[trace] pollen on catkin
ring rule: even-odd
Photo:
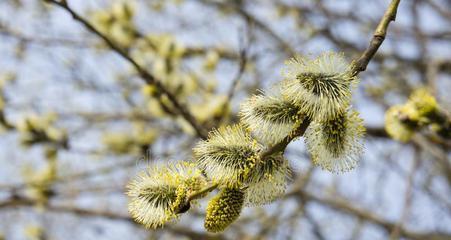
[[[180,208],[184,204],[186,199],[189,194],[202,188],[206,185],[206,181],[199,169],[197,169],[194,163],[184,162],[179,162],[166,165],[155,166],[147,169],[138,174],[136,178],[130,181],[127,187],[127,194],[129,198],[128,210],[135,221],[142,224],[147,228],[157,228],[172,220],[177,219]]]
[[[245,206],[257,206],[267,204],[273,202],[284,194],[291,174],[288,165],[288,161],[280,154],[270,156],[262,162],[256,165],[255,169],[248,180],[246,191]]]
[[[409,97],[409,99],[405,105],[408,106],[410,105],[410,110],[408,114],[409,119],[417,121],[421,121],[421,118],[426,118],[437,111],[438,105],[435,97],[431,95],[427,89],[423,88],[419,88],[412,93]]]
[[[221,192],[210,200],[206,209],[206,215],[204,225],[205,229],[210,232],[221,232],[225,230],[228,226],[236,220],[239,216],[243,207],[245,197],[245,193],[241,189],[232,187],[228,187],[221,190]]]
[[[233,126],[221,127],[209,134],[208,140],[200,141],[193,150],[198,165],[213,182],[229,185],[240,184],[246,179],[251,170],[254,166],[256,161],[256,157],[261,146],[252,138],[247,130],[241,125],[231,125]]]
[[[358,164],[359,158],[363,151],[363,137],[365,130],[363,126],[363,122],[356,111],[350,109],[332,120],[322,121],[314,121],[310,124],[305,133],[305,140],[307,148],[312,157],[313,163],[320,166],[324,169],[335,173],[348,171],[355,168]]]
[[[302,123],[302,119],[299,106],[281,96],[279,91],[275,90],[272,92],[259,94],[253,96],[245,101],[241,106],[240,114],[241,120],[245,126],[249,128],[255,137],[260,141],[266,144],[273,144],[278,142],[290,134],[294,127]]]
[[[414,133],[415,128],[415,124],[407,119],[410,111],[408,107],[401,105],[396,105],[391,107],[386,111],[385,116],[385,129],[390,136],[394,139],[401,142],[405,142],[409,141],[412,137]],[[403,118],[407,118],[404,121]]]
[[[308,115],[311,119],[320,120],[325,120],[334,119],[348,108],[351,96],[351,89],[358,79],[351,74],[350,67],[345,60],[343,54],[329,52],[322,54],[316,58],[297,56],[286,62],[286,66],[283,72],[285,79],[282,84],[282,95],[301,107],[303,112]]]

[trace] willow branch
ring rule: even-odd
[[[90,218],[96,218],[100,217],[111,220],[128,222],[129,223],[135,223],[133,219],[129,216],[121,214],[116,212],[103,210],[94,210],[86,208],[82,208],[74,206],[55,205],[45,204],[45,211],[53,213],[60,213],[71,214],[75,215],[79,217]],[[166,227],[172,232],[176,234],[186,236],[192,239],[224,239],[220,236],[215,236],[191,230],[185,228],[181,228],[170,225]],[[17,208],[21,208],[32,207],[37,203],[33,201],[25,199],[17,199],[9,201],[0,203],[0,209],[6,207]]]
[[[395,21],[398,7],[401,0],[392,0],[386,11],[383,16],[376,29],[368,47],[354,64],[353,71],[355,76],[359,74],[360,72],[365,71],[369,63],[382,44],[386,37],[387,33],[388,27],[391,21]]]
[[[354,206],[344,199],[335,196],[331,198],[321,196],[308,192],[303,189],[297,189],[287,194],[286,194],[285,198],[291,197],[295,197],[300,198],[304,201],[312,201],[320,204],[335,210],[341,212],[351,215],[355,217],[380,226],[389,232],[396,226],[396,223],[386,220],[370,212],[360,208]],[[400,226],[399,231],[400,236],[406,237],[410,239],[416,239],[420,240],[425,239],[434,239],[441,240],[450,239],[451,236],[447,233],[435,232],[421,232],[411,231],[404,228]]]
[[[393,0],[386,11],[377,28],[374,37],[371,41],[370,45],[356,62],[354,66],[358,66],[353,69],[355,76],[357,76],[360,72],[365,71],[367,65],[377,51],[379,47],[382,43],[385,38],[387,30],[389,23],[395,19],[397,10],[400,0]],[[293,130],[289,135],[279,142],[265,150],[260,153],[260,157],[258,161],[264,161],[268,157],[274,154],[284,152],[289,143],[299,137],[303,135],[308,127],[311,121],[310,119],[305,119],[302,123]],[[212,184],[205,188],[209,190],[207,192],[212,191],[218,187],[218,184]],[[198,193],[194,193],[193,195],[199,196],[206,192]],[[189,206],[189,200],[186,204],[186,206]]]
[[[0,112],[0,126],[2,126],[4,127],[8,130],[10,130],[15,128],[12,124],[7,121],[4,113],[1,109]]]
[[[33,44],[37,44],[47,46],[56,45],[69,47],[84,48],[88,48],[91,44],[88,42],[79,41],[70,39],[58,38],[52,38],[32,36],[27,36],[22,33],[9,28],[9,27],[4,24],[0,22],[0,35],[18,40],[20,42]]]
[[[71,15],[73,19],[80,23],[88,30],[103,40],[107,45],[111,49],[118,54],[133,66],[141,78],[148,84],[154,85],[161,93],[167,96],[169,100],[174,106],[178,111],[181,116],[191,125],[196,132],[199,137],[206,139],[207,137],[207,133],[205,129],[199,124],[189,111],[187,107],[183,104],[177,100],[176,96],[163,86],[161,82],[156,79],[151,73],[146,70],[140,65],[123,49],[114,42],[108,37],[97,29],[88,21],[77,13],[68,5],[66,1],[48,0],[42,0],[42,1],[50,3],[60,7],[65,10]]]
[[[187,212],[185,211],[189,210],[191,201],[204,197],[205,195],[206,194],[218,188],[220,184],[216,183],[211,183],[204,188],[198,191],[191,193],[186,199],[184,203],[179,206],[175,212],[179,214],[182,213]]]
[[[293,49],[288,42],[287,42],[280,36],[262,21],[255,17],[247,11],[241,6],[232,1],[226,1],[222,2],[220,1],[202,0],[198,1],[208,6],[212,6],[218,8],[225,8],[233,10],[236,14],[247,21],[251,23],[278,43],[280,49],[286,54],[292,56],[296,54]]]
[[[302,122],[299,127],[295,128],[292,133],[276,144],[267,149],[261,153],[260,158],[260,159],[264,159],[274,154],[279,152],[283,152],[291,141],[292,141],[298,137],[302,136],[305,132],[310,123],[310,119],[307,119]]]
[[[369,46],[355,62],[352,71],[356,77],[360,72],[365,71],[367,66],[383,42],[386,36],[388,27],[391,21],[395,21],[398,5],[399,7],[400,0],[393,0],[390,4],[381,20],[378,25]],[[302,136],[310,123],[310,120],[304,120],[304,122],[289,135],[280,142],[274,145],[265,151],[261,156],[266,157],[278,152],[283,152],[290,142],[300,136]]]

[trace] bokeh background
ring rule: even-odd
[[[396,21],[390,25],[387,38],[366,71],[360,74],[361,81],[353,97],[353,106],[360,111],[366,125],[365,153],[357,169],[343,174],[333,174],[312,165],[302,140],[290,144],[285,154],[294,170],[294,176],[285,196],[272,204],[256,208],[246,208],[239,219],[222,234],[210,235],[202,228],[206,201],[182,216],[179,222],[158,230],[146,230],[131,219],[127,211],[126,184],[138,171],[155,162],[193,159],[191,149],[200,137],[163,93],[145,82],[130,63],[131,59],[151,73],[183,103],[206,131],[238,121],[239,104],[249,96],[280,81],[284,61],[297,53],[314,55],[328,51],[343,52],[349,61],[358,57],[367,46],[374,30],[389,3],[385,0],[304,0],[300,1],[276,0],[110,0],[67,0],[71,9],[93,25],[130,57],[126,59],[63,9],[42,0],[0,0],[0,173],[0,239],[272,239],[451,239],[451,142],[434,139],[428,132],[419,132],[406,144],[389,139],[384,129],[384,113],[389,106],[404,102],[415,88],[429,87],[444,111],[450,111],[451,71],[451,2],[446,0],[402,0]]]

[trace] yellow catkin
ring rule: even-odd
[[[342,54],[329,52],[322,54],[315,58],[307,56],[297,56],[286,62],[286,66],[283,72],[285,79],[281,86],[282,95],[294,103],[299,105],[304,113],[314,120],[330,120],[345,112],[349,105],[352,87],[357,82],[357,78],[353,76],[350,71],[350,65],[347,64]]]
[[[414,127],[404,122],[400,119],[403,114],[405,115],[408,114],[405,107],[401,105],[395,105],[388,109],[385,114],[385,128],[388,134],[394,139],[401,142],[406,142],[410,140],[414,133]]]
[[[241,105],[240,114],[240,118],[242,122],[253,134],[258,140],[269,145],[275,144],[287,136],[293,129],[300,120],[302,122],[302,116],[300,107],[287,99],[284,98],[280,95],[279,88],[273,88],[275,90],[262,94],[255,95],[245,101]]]
[[[188,195],[205,187],[206,181],[199,170],[195,166],[195,164],[187,162],[178,162],[180,163],[157,166],[147,169],[139,174],[136,178],[130,181],[127,187],[128,189],[127,194],[129,198],[128,208],[130,213],[134,220],[148,228],[157,228],[162,226],[169,221],[177,219],[179,213],[187,210],[183,205]]]
[[[216,233],[224,231],[228,226],[236,220],[239,216],[243,207],[245,196],[243,191],[237,188],[224,188],[218,195],[211,199],[207,207],[206,212],[206,216],[204,226],[207,231]]]
[[[237,124],[232,126],[222,127],[210,133],[208,140],[202,141],[193,149],[197,164],[205,173],[208,177],[214,181],[224,185],[237,184],[241,183],[245,180],[247,172],[251,171],[255,161],[255,157],[262,146],[254,141],[248,131],[241,125]]]
[[[365,130],[363,126],[363,121],[355,110],[350,110],[339,117],[333,120],[318,122],[315,121],[311,123],[304,136],[308,150],[312,157],[313,163],[320,166],[324,169],[336,173],[350,171],[356,167],[363,152],[363,137]]]
[[[430,94],[427,89],[423,88],[420,88],[416,90],[410,95],[409,99],[405,105],[406,107],[409,106],[411,110],[410,111],[408,115],[409,119],[416,121],[422,120],[420,119],[423,118],[427,118],[428,116],[436,111],[438,107],[435,97]]]

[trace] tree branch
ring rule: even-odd
[[[358,73],[366,70],[367,66],[385,39],[387,32],[388,27],[391,21],[395,21],[398,7],[401,0],[392,0],[384,15],[378,25],[376,29],[368,47],[361,56],[355,63],[352,70],[354,72],[354,76],[358,75]]]
[[[297,189],[292,192],[288,193],[285,197],[298,197],[305,201],[313,201],[338,211],[346,213],[352,215],[356,217],[383,227],[387,232],[389,232],[396,227],[397,224],[383,219],[376,215],[372,213],[356,207],[351,205],[345,200],[337,197],[331,198],[321,197],[314,194],[308,192],[302,189]],[[399,232],[400,235],[411,239],[419,239],[417,240],[428,239],[441,240],[450,239],[450,235],[446,233],[432,232],[416,232],[410,231],[404,228],[400,227]]]
[[[167,96],[169,100],[174,106],[178,111],[183,118],[191,125],[196,132],[199,137],[206,139],[207,137],[207,133],[205,129],[199,124],[189,111],[187,107],[183,104],[177,100],[176,96],[163,86],[161,82],[156,79],[151,73],[147,71],[142,67],[123,49],[115,43],[108,37],[97,29],[90,23],[85,19],[74,11],[67,3],[66,1],[48,0],[41,0],[58,6],[65,10],[77,21],[82,24],[85,28],[99,37],[115,52],[117,53],[132,65],[135,69],[141,78],[148,84],[154,85],[161,93]]]

